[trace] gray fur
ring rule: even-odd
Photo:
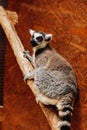
[[[77,86],[76,77],[73,70],[71,65],[61,56],[52,48],[50,47],[49,42],[51,39],[51,35],[48,35],[48,40],[45,41],[46,33],[42,33],[43,37],[44,37],[42,42],[37,45],[38,46],[33,47],[33,52],[34,50],[33,57],[33,63],[35,67],[34,71],[25,75],[24,80],[34,78],[34,86],[37,92],[37,96],[39,101],[45,104],[48,104],[53,105],[53,104],[57,107],[60,112],[59,117],[61,113],[65,115],[70,112],[65,111],[64,113],[63,109],[67,107],[67,109],[71,109],[73,106],[77,93]],[[66,120],[66,125],[70,125],[69,124]],[[33,39],[35,34],[35,31],[34,30]],[[30,57],[30,61],[31,60],[31,56],[30,55],[28,58]],[[58,125],[62,127],[61,123]],[[40,35],[41,37],[41,33],[40,31]],[[55,102],[54,104],[54,100],[55,98]],[[45,96],[46,98],[46,99],[44,98]],[[40,99],[39,97],[40,94]],[[26,53],[25,55],[27,55]]]

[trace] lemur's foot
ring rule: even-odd
[[[29,71],[28,74],[27,72],[24,76],[24,80],[25,82],[29,79],[30,75]]]
[[[25,83],[28,79],[33,79],[34,78],[33,73],[33,71],[30,71],[24,75],[24,79]]]
[[[40,101],[38,96],[36,96],[36,103],[38,104]]]

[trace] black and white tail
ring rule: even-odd
[[[58,122],[58,128],[60,128],[60,130],[70,130],[71,124],[71,120],[73,108],[73,107],[72,103],[73,105],[72,100],[70,97],[66,97],[64,98],[59,102],[57,106],[58,112],[58,113],[60,120]]]

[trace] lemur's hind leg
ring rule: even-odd
[[[27,59],[34,65],[33,61],[33,57],[31,56],[30,55],[29,50],[27,50],[23,52],[25,54],[23,56]]]

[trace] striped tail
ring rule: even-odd
[[[58,113],[60,120],[59,122],[58,120],[58,128],[60,128],[60,130],[70,130],[71,124],[71,120],[73,108],[72,105],[72,99],[71,101],[70,97],[65,98],[67,97],[63,98],[57,105]]]

